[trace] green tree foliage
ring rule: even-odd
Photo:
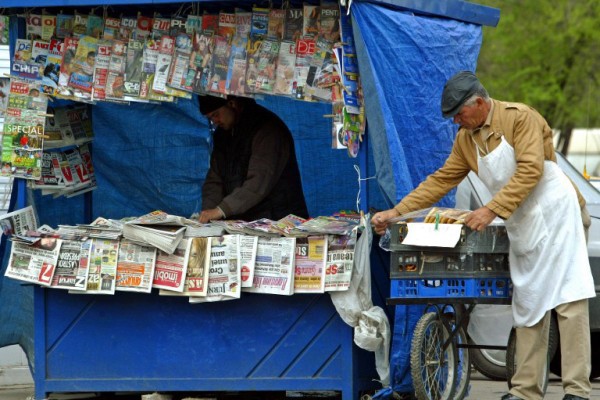
[[[566,152],[571,131],[575,127],[600,127],[600,0],[474,0],[480,4],[500,9],[500,19],[497,27],[483,27],[483,41],[478,62],[477,73],[492,97],[502,100],[524,102],[536,108],[548,121],[553,128],[561,131],[561,141],[558,147],[559,151]]]

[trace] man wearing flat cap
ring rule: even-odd
[[[516,338],[516,371],[511,380],[512,387],[502,400],[535,400],[543,398],[543,379],[547,364],[550,311],[556,310],[561,337],[562,379],[566,399],[589,399],[591,390],[589,378],[591,363],[588,298],[596,296],[587,253],[586,234],[591,221],[582,196],[557,165],[550,126],[536,110],[524,104],[499,101],[490,98],[487,91],[471,71],[461,71],[448,80],[444,87],[441,102],[442,115],[460,126],[449,157],[441,168],[432,174],[392,209],[376,213],[371,220],[378,234],[385,233],[388,220],[408,212],[432,206],[463,180],[473,170],[493,195],[492,201],[466,216],[465,225],[480,232],[497,217],[503,219],[510,239],[509,261],[513,290],[512,306]]]
[[[283,121],[272,112],[257,104],[253,99],[230,96],[226,99],[202,94],[199,98],[199,109],[216,128],[213,135],[213,149],[211,155],[210,166],[202,190],[202,210],[198,221],[205,223],[211,220],[226,219],[237,219],[250,221],[261,218],[277,220],[291,214],[304,218],[308,217],[292,135]]]

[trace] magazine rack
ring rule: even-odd
[[[378,389],[374,355],[353,345],[353,329],[342,321],[331,302],[329,294],[282,296],[247,294],[240,300],[205,304],[189,304],[187,297],[171,297],[120,292],[112,296],[70,294],[64,291],[35,287],[34,299],[35,317],[35,359],[32,365],[36,400],[46,399],[49,392],[99,392],[244,391],[341,391],[343,400],[358,400],[361,391]]]

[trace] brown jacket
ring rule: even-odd
[[[478,169],[476,147],[476,142],[483,156],[492,151],[500,144],[502,135],[514,149],[517,165],[516,172],[510,180],[492,199],[486,206],[503,219],[508,219],[529,194],[542,176],[544,160],[556,161],[551,128],[542,116],[533,108],[525,104],[504,102],[492,99],[492,107],[486,121],[482,127],[473,131],[461,128],[454,142],[451,153],[443,166],[432,174],[398,204],[394,208],[401,214],[431,206],[437,202],[453,188],[458,185],[471,170],[477,173]],[[575,187],[581,207],[585,206],[585,200]]]

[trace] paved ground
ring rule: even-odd
[[[481,400],[499,400],[502,395],[506,392],[507,387],[505,382],[501,382],[491,381],[474,372],[471,381],[471,387],[468,399]],[[0,387],[0,400],[33,400],[34,389],[30,386],[24,386],[20,387]],[[99,397],[89,394],[71,394],[67,395],[52,395],[49,399],[64,400],[86,399],[103,400],[141,400],[140,394],[132,395],[119,394],[117,395]],[[561,385],[558,379],[553,378],[550,383],[545,400],[562,400],[563,394]],[[267,400],[277,397],[266,394],[260,395],[256,393],[244,395],[240,394],[236,395],[226,396],[234,400]],[[600,380],[593,381],[592,399],[600,399]],[[215,397],[208,394],[195,394],[192,398],[204,398],[209,399]],[[289,399],[298,399],[298,397],[286,397]],[[336,399],[336,397],[329,396],[328,399]],[[307,399],[310,397],[301,397]]]

